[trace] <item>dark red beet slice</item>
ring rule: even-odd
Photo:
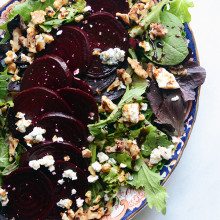
[[[129,47],[128,38],[128,32],[120,22],[116,19],[111,14],[102,12],[103,13],[96,13],[88,17],[86,24],[82,28],[87,34],[90,44],[91,50],[98,48],[103,51],[107,50],[111,48],[119,48],[127,52]],[[116,70],[117,66],[103,65],[99,57],[93,55],[91,64],[87,72],[87,75],[94,78],[101,78],[110,74]]]
[[[47,219],[55,220],[56,219],[60,219],[60,212],[64,211],[65,210],[61,208],[56,205],[56,203],[61,199],[70,199],[74,202],[73,203],[72,207],[74,211],[77,209],[75,200],[80,197],[80,198],[84,199],[85,198],[85,194],[88,190],[88,184],[87,177],[83,171],[74,164],[69,162],[67,162],[59,161],[55,163],[55,169],[56,175],[52,175],[48,170],[49,169],[44,169],[54,186],[55,192],[55,204],[54,208]],[[77,180],[72,180],[68,178],[63,178],[62,174],[66,170],[70,170],[68,169],[75,171],[77,176]],[[62,179],[65,181],[62,185],[58,183],[58,180],[61,180]],[[71,190],[75,189],[76,190],[76,194],[72,195]]]
[[[9,215],[10,219],[14,217],[15,219],[26,220],[44,220],[48,215],[54,205],[54,200],[53,193],[54,195],[53,186],[51,182],[43,173],[39,171],[35,171],[30,168],[20,168],[4,178],[4,183],[3,187],[8,193],[9,202],[6,209],[8,215]]]
[[[46,113],[51,112],[60,112],[68,114],[71,114],[69,107],[65,101],[59,96],[54,92],[48,89],[41,87],[36,87],[23,91],[16,96],[14,100],[14,109],[16,113],[19,112],[25,113],[27,118],[34,119],[39,116]]]
[[[58,33],[58,35],[54,42],[49,45],[47,50],[46,53],[51,53],[56,55],[60,57],[64,60],[71,71],[72,73],[79,68],[80,72],[84,72],[87,68],[90,63],[91,57],[91,53],[88,40],[84,31],[77,27],[73,27],[63,26],[57,33]]]
[[[72,88],[79,89],[91,95],[93,95],[93,91],[90,85],[86,82],[78,78],[74,77],[72,79]]]
[[[46,55],[42,57],[35,60],[26,70],[22,79],[21,86],[21,90],[25,90],[30,88],[39,86],[41,87],[45,87],[52,90],[56,90],[67,86],[70,85],[70,78],[71,74],[66,64],[60,57],[53,55]]]
[[[68,156],[69,158],[69,162],[73,163],[82,169],[86,168],[88,164],[87,162],[82,156],[81,150],[78,149],[78,148],[71,144],[63,142],[64,143],[52,142],[48,142],[33,147],[31,148],[22,155],[20,162],[20,166],[24,166],[22,167],[28,166],[30,160],[37,160],[47,155],[51,155],[54,157],[55,161],[64,161],[64,157]]]
[[[117,12],[124,13],[128,13],[129,11],[129,5],[127,0],[87,0],[87,4],[90,6],[91,6],[93,12],[97,12],[102,11],[108,12],[115,16]]]
[[[62,137],[64,141],[72,144],[77,146],[77,147],[81,148],[86,144],[87,140],[87,131],[85,126],[78,120],[70,116],[60,113],[51,113],[43,115],[36,120],[35,125],[43,128],[46,129],[46,133],[44,135],[46,141],[52,141],[53,136],[55,135],[58,137]]]
[[[96,102],[94,98],[90,95],[78,89],[68,88],[64,88],[59,90],[58,91],[59,95],[67,102],[71,109],[74,115],[75,116],[87,125],[88,124],[93,123],[98,120],[98,107]]]

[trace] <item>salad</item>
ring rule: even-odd
[[[78,219],[82,220],[93,219],[100,219],[111,214],[114,205],[118,203],[118,193],[121,187],[139,190],[144,190],[149,207],[166,214],[167,191],[161,184],[162,178],[159,173],[162,168],[172,157],[184,131],[184,122],[190,112],[192,103],[196,98],[195,90],[205,82],[205,71],[194,59],[193,53],[190,49],[185,29],[192,18],[188,10],[194,4],[189,0],[28,0],[13,2],[1,15],[0,68],[0,192],[1,212],[6,219],[33,220],[57,219],[68,220]]]

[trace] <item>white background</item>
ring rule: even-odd
[[[138,215],[134,220],[220,220],[220,140],[220,107],[220,1],[216,0],[194,0],[195,4],[195,8],[191,10],[192,14],[192,21],[191,26],[194,32],[200,56],[201,65],[207,69],[207,78],[201,92],[200,101],[200,105],[196,122],[189,142],[182,158],[178,166],[166,184],[169,196],[166,217],[147,208]],[[0,5],[7,1],[8,0],[0,0]]]

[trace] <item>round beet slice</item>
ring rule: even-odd
[[[66,64],[60,57],[53,55],[46,55],[44,56],[39,58],[34,61],[26,70],[22,79],[21,86],[21,90],[25,90],[34,87],[45,87],[52,90],[56,90],[67,86],[70,85],[70,78],[71,74]]]
[[[90,44],[91,50],[97,49],[101,49],[102,52],[111,48],[119,48],[127,52],[129,47],[128,38],[128,32],[120,22],[114,17],[111,14],[102,12],[101,14],[100,12],[92,15],[87,18],[87,22],[84,22],[83,29],[87,34]],[[87,71],[87,76],[94,78],[101,78],[111,74],[111,73],[115,71],[118,66],[114,66],[106,65],[102,64],[101,60],[99,56],[93,55],[90,67]]]
[[[54,205],[54,191],[53,186],[51,182],[43,173],[39,171],[35,171],[30,168],[19,168],[4,178],[4,183],[3,187],[8,193],[9,202],[6,209],[7,215],[11,218],[26,220],[44,220],[52,209]]]
[[[93,123],[98,120],[98,107],[94,97],[78,89],[68,88],[65,88],[58,90],[59,95],[67,102],[71,109],[74,115],[75,116],[85,124],[87,125],[88,124]]]
[[[37,160],[42,158],[47,155],[51,155],[53,156],[55,161],[65,161],[65,159],[64,158],[68,156],[69,158],[69,162],[73,163],[79,167],[84,170],[87,166],[88,165],[87,161],[82,157],[81,149],[80,151],[78,148],[71,144],[63,142],[62,143],[54,142],[48,142],[33,147],[31,148],[22,155],[20,162],[20,166],[26,167],[29,163],[29,161],[33,160]]]
[[[60,57],[64,60],[71,71],[72,73],[76,70],[79,69],[80,73],[85,71],[90,63],[91,57],[91,53],[88,40],[86,35],[84,31],[77,27],[69,26],[62,26],[57,33],[57,37],[54,42],[53,42],[49,45],[47,50],[46,53],[51,53],[56,55]]]
[[[79,89],[91,95],[93,95],[93,92],[91,87],[87,82],[75,77],[73,77],[72,80],[72,88]]]
[[[91,6],[93,12],[97,12],[102,11],[108,12],[115,16],[117,12],[124,13],[128,13],[129,11],[129,5],[127,0],[87,0],[87,4],[90,6]]]
[[[46,113],[51,112],[60,112],[68,114],[72,114],[71,113],[70,109],[67,103],[59,96],[54,92],[51,90],[47,89],[43,87],[33,87],[35,88],[28,89],[24,91],[23,91],[16,96],[14,100],[14,111],[15,113],[20,112],[25,113],[27,118],[34,119],[39,116]]]
[[[70,199],[74,202],[71,208],[75,211],[77,209],[78,209],[76,205],[76,199],[80,198],[83,199],[85,198],[85,194],[88,190],[88,183],[86,174],[79,168],[74,164],[69,162],[68,162],[59,161],[55,163],[55,170],[56,174],[54,175],[49,172],[48,169],[44,169],[46,174],[50,179],[53,184],[55,193],[55,205],[48,218],[46,219],[50,219],[52,220],[56,219],[60,219],[60,212],[64,211],[64,209],[60,208],[56,203],[61,199]],[[64,178],[62,173],[66,170],[71,170],[76,173],[77,178],[76,180],[72,180],[69,178]],[[57,181],[63,179],[65,181],[61,184]],[[72,194],[72,189],[75,189],[76,193]]]
[[[48,113],[38,118],[35,122],[35,126],[38,126],[43,128],[46,129],[46,133],[44,135],[46,141],[52,141],[53,136],[55,135],[58,137],[62,137],[64,141],[70,143],[74,145],[76,145],[76,147],[82,148],[87,142],[87,131],[85,126],[78,120],[70,116],[60,113]]]

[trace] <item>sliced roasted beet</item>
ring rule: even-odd
[[[97,49],[101,49],[103,51],[107,50],[111,48],[119,48],[127,52],[129,46],[128,39],[128,32],[121,23],[117,20],[111,14],[102,12],[103,13],[96,13],[90,16],[89,16],[87,20],[82,28],[86,32],[88,37],[91,50]],[[91,64],[87,72],[87,76],[95,78],[101,78],[106,76],[110,74],[116,70],[117,66],[104,65],[98,56],[93,55]]]
[[[115,16],[117,12],[124,13],[128,13],[129,9],[129,5],[127,0],[87,0],[87,4],[90,6],[91,6],[93,12],[97,12],[102,11],[108,12]]]
[[[70,79],[71,73],[68,68],[66,64],[60,57],[53,55],[46,55],[42,57],[35,60],[26,70],[22,79],[21,86],[21,90],[25,90],[30,88],[39,86],[41,87],[45,87],[52,90],[56,90],[70,85]]]
[[[9,202],[6,209],[8,217],[9,216],[11,220],[12,218],[22,220],[44,220],[48,215],[54,205],[54,199],[53,194],[54,196],[53,186],[51,182],[43,173],[39,171],[35,171],[30,168],[20,168],[4,178],[4,183],[3,187],[8,193]]]
[[[74,202],[71,208],[75,211],[77,208],[75,199],[81,198],[83,199],[85,198],[85,194],[88,190],[88,184],[87,177],[83,171],[74,164],[69,162],[66,162],[60,161],[55,163],[55,170],[56,174],[54,175],[49,172],[47,168],[45,171],[48,176],[52,182],[54,186],[55,192],[55,204],[54,208],[47,219],[55,220],[56,219],[60,219],[60,212],[64,211],[65,210],[56,205],[57,201],[58,203],[60,199],[70,199]],[[66,170],[71,170],[76,173],[77,178],[76,180],[72,180],[69,178],[63,178],[63,172]],[[58,181],[63,179],[64,180],[64,184],[59,184]],[[76,192],[76,194],[72,194],[71,192],[74,188]]]
[[[30,160],[37,160],[47,155],[51,155],[54,157],[55,161],[64,161],[64,157],[69,157],[68,161],[72,163],[73,163],[79,167],[84,170],[87,166],[88,164],[86,160],[82,158],[82,154],[80,150],[78,148],[71,144],[63,142],[64,143],[52,142],[48,142],[35,146],[24,153],[21,158],[20,162],[20,166],[24,166],[22,167],[28,166]]]
[[[44,115],[36,120],[35,125],[43,128],[46,129],[46,133],[44,135],[46,141],[52,141],[53,136],[55,135],[58,137],[62,137],[64,141],[72,144],[77,146],[77,147],[81,148],[86,144],[87,140],[87,131],[85,126],[78,120],[70,116],[60,113],[50,113]]]
[[[84,123],[87,125],[88,124],[93,123],[98,120],[98,107],[94,97],[78,89],[68,88],[64,88],[59,90],[58,91],[59,95],[67,102],[71,109],[74,115]]]
[[[106,89],[113,83],[116,78],[116,73],[114,73],[104,78],[98,79],[93,79],[88,77],[82,78],[91,86],[93,93],[93,94],[97,95],[101,92]]]
[[[93,95],[93,91],[91,87],[87,82],[75,77],[73,77],[72,80],[72,88],[79,89],[91,95]]]
[[[56,55],[60,57],[64,60],[71,71],[72,73],[79,68],[80,72],[84,72],[87,68],[90,63],[91,55],[91,53],[88,40],[84,31],[77,27],[67,26],[63,26],[57,33],[57,37],[54,42],[49,45],[47,50],[46,53],[51,53]]]
[[[60,112],[68,114],[71,114],[70,108],[64,100],[54,92],[48,89],[41,87],[35,87],[30,89],[23,91],[16,96],[14,100],[14,109],[16,113],[19,112],[25,113],[27,118],[34,119],[39,116],[46,113],[51,112]]]

